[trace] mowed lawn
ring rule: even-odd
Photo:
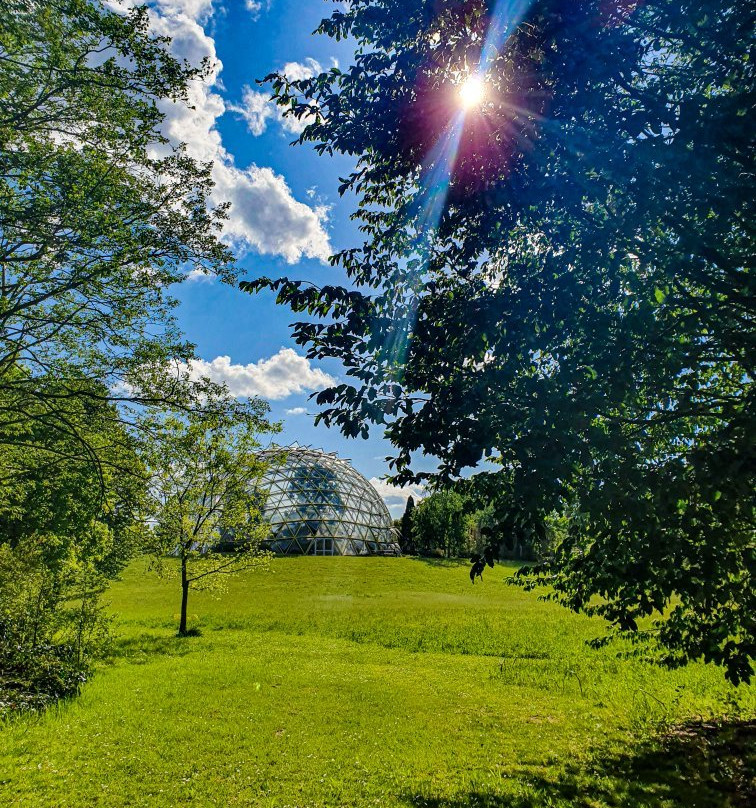
[[[274,560],[270,572],[252,572],[233,580],[222,597],[192,592],[189,605],[190,625],[201,628],[203,636],[177,639],[178,580],[157,580],[137,561],[107,595],[116,637],[114,650],[78,698],[40,717],[16,719],[0,727],[0,805],[24,806],[298,806],[450,806],[730,806],[727,786],[704,782],[713,756],[700,747],[675,749],[653,739],[661,727],[725,714],[754,715],[754,688],[725,686],[721,672],[703,664],[669,672],[637,659],[617,658],[617,647],[593,652],[584,641],[602,634],[602,625],[503,583],[515,566],[498,565],[472,587],[464,564],[387,558],[286,558]]]

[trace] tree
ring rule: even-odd
[[[458,481],[454,487],[467,499],[471,517],[474,521],[479,539],[476,550],[482,552],[488,548],[499,558],[542,560],[548,556],[555,532],[555,516],[535,513],[528,507],[528,502],[516,499],[511,487],[507,486],[501,473],[480,472],[467,479]]]
[[[126,402],[190,405],[194,391],[184,364],[193,357],[193,347],[184,340],[173,319],[170,286],[193,271],[211,273],[230,283],[236,276],[230,251],[217,238],[225,210],[209,206],[210,166],[195,163],[182,147],[170,145],[160,131],[167,102],[186,103],[188,83],[201,79],[210,65],[191,66],[175,60],[167,50],[168,39],[150,35],[146,6],[117,12],[99,0],[8,0],[0,19],[0,389],[6,396],[38,401],[35,414],[63,432],[70,428],[66,406],[74,398],[120,401],[124,419]],[[0,412],[0,447],[11,445],[22,409],[10,415]]]
[[[150,35],[147,8],[118,11],[99,0],[8,0],[0,17],[0,486],[0,577],[3,647],[19,651],[13,660],[3,659],[23,679],[30,670],[57,670],[58,658],[75,653],[64,682],[38,685],[60,694],[78,686],[87,650],[82,641],[84,624],[97,629],[97,595],[107,578],[114,576],[137,546],[145,472],[137,455],[133,405],[165,405],[200,409],[220,393],[216,385],[191,380],[187,365],[195,353],[176,328],[170,286],[194,270],[212,273],[229,282],[236,276],[230,252],[217,238],[225,209],[209,207],[210,167],[196,164],[181,147],[170,145],[160,132],[166,103],[186,103],[188,82],[201,79],[209,65],[189,66],[169,56],[167,39]],[[72,614],[69,601],[78,604],[78,616]]]
[[[453,479],[485,457],[500,465],[500,482],[534,525],[555,513],[569,517],[569,529],[549,561],[525,576],[529,584],[549,583],[564,605],[606,617],[618,631],[657,643],[669,664],[700,658],[722,664],[732,682],[750,679],[756,632],[756,603],[752,579],[755,512],[754,369],[756,362],[753,280],[749,273],[754,213],[751,34],[756,14],[753,3],[657,0],[617,4],[540,0],[527,4],[414,0],[355,0],[322,22],[319,32],[358,42],[354,64],[304,80],[271,75],[273,93],[286,114],[309,121],[300,138],[321,153],[356,154],[357,164],[340,188],[357,194],[364,243],[333,256],[354,285],[317,287],[286,279],[260,279],[244,287],[277,289],[279,301],[315,317],[295,324],[294,335],[313,357],[335,357],[345,364],[349,381],[319,393],[320,420],[354,436],[382,423],[397,450],[394,481],[403,484],[430,476],[412,470],[413,451],[436,455],[441,479]],[[457,88],[472,73],[481,77],[485,93],[479,107],[461,112]],[[639,630],[639,618],[655,615],[651,631]]]
[[[93,389],[91,399],[75,398],[67,403],[68,432],[52,428],[44,418],[34,418],[43,409],[36,399],[21,401],[17,387],[10,403],[0,390],[0,405],[22,408],[25,416],[17,422],[14,444],[0,453],[0,477],[3,489],[0,507],[0,698],[4,709],[39,708],[56,698],[74,694],[89,674],[91,660],[107,637],[107,622],[99,607],[100,594],[141,545],[143,533],[142,515],[146,492],[135,441],[119,421],[114,405],[104,402],[105,390]],[[83,449],[84,443],[95,451],[99,464]],[[54,380],[46,381],[50,390],[59,390]]]
[[[399,525],[400,545],[402,553],[407,554],[412,554],[416,551],[412,535],[412,520],[415,504],[413,497],[409,495],[406,506]]]
[[[470,551],[470,530],[468,500],[454,489],[445,489],[433,493],[422,501],[413,511],[412,522],[412,541],[422,555],[429,555],[439,551],[447,558],[458,557]]]
[[[146,425],[152,436],[146,454],[151,477],[152,518],[154,522],[152,551],[158,573],[162,575],[174,569],[165,556],[178,557],[181,586],[181,603],[179,635],[187,635],[187,609],[189,590],[218,589],[228,577],[243,570],[267,565],[269,554],[260,551],[260,541],[267,537],[269,528],[261,516],[265,496],[258,483],[267,466],[258,456],[257,434],[274,428],[264,419],[268,405],[254,400],[247,403],[228,403],[226,408],[218,407],[213,415],[189,415],[183,418],[168,414]],[[224,553],[217,550],[221,544],[232,547]]]

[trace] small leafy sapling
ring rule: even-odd
[[[266,465],[258,455],[260,432],[276,430],[263,417],[268,406],[259,400],[205,408],[201,414],[180,416],[163,414],[144,423],[149,435],[150,494],[152,505],[152,568],[161,576],[173,575],[178,567],[181,585],[179,636],[188,636],[187,613],[189,591],[222,591],[230,577],[244,570],[268,568],[270,555],[259,547],[268,530],[263,514],[265,495],[259,484]],[[178,565],[172,563],[171,557],[176,557]]]

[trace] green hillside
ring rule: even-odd
[[[470,585],[465,564],[377,558],[276,558],[270,572],[255,572],[233,580],[223,596],[191,595],[190,621],[203,635],[181,639],[175,637],[179,592],[177,583],[147,575],[143,562],[134,563],[108,595],[116,639],[111,656],[78,698],[41,717],[16,718],[0,729],[0,806],[108,806],[241,805],[273,807],[346,806],[714,806],[735,804],[716,767],[727,765],[741,778],[739,755],[712,753],[716,741],[689,731],[654,740],[664,730],[685,721],[754,714],[754,689],[725,686],[721,671],[700,665],[669,672],[639,660],[617,659],[617,648],[592,651],[583,642],[602,633],[602,625],[502,583],[512,566],[486,570],[482,584]]]

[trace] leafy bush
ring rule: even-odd
[[[91,659],[102,651],[108,640],[108,622],[98,601],[105,579],[90,569],[73,569],[68,564],[55,570],[46,565],[43,552],[33,542],[26,542],[14,548],[0,544],[0,712],[43,708],[52,701],[77,694],[91,672]]]
[[[48,643],[42,643],[34,646],[8,645],[3,635],[2,661],[2,676],[0,680],[0,712],[43,709],[50,702],[77,694],[81,685],[86,681],[90,672],[89,663],[74,646]],[[0,626],[0,633],[5,634],[7,626]]]

